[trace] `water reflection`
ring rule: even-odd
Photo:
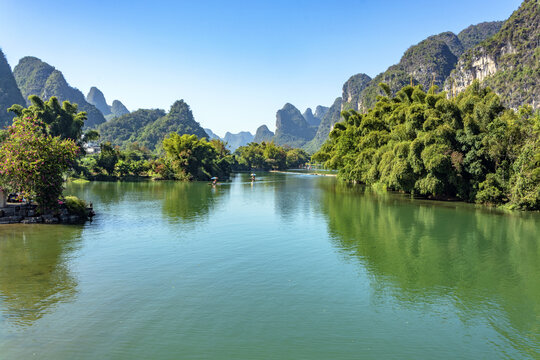
[[[154,210],[154,206],[161,207],[163,215],[171,222],[191,223],[196,220],[200,221],[208,217],[223,196],[229,194],[230,184],[226,182],[217,186],[213,186],[206,182],[155,181],[145,181],[141,182],[93,182],[85,184],[68,184],[67,193],[74,194],[79,197],[98,204],[96,208],[98,216],[103,215],[105,210],[118,212],[117,204],[121,203],[132,207],[131,212],[148,212],[149,217]]]
[[[196,220],[201,221],[209,216],[212,211],[215,211],[216,206],[222,197],[229,194],[230,187],[226,182],[222,185],[213,186],[204,182],[194,182],[190,183],[182,182],[170,182],[164,183],[163,206],[162,204],[163,214],[172,222],[190,223]]]
[[[273,183],[273,188],[275,200],[275,209],[284,222],[293,222],[298,217],[307,215],[313,213],[314,207],[318,207],[318,195],[317,191],[319,182],[327,179],[317,178],[307,178],[311,175],[300,175],[276,173],[272,176],[277,181]]]
[[[463,320],[489,313],[502,311],[508,319],[509,325],[490,317],[491,325],[514,344],[534,357],[539,355],[540,333],[540,249],[539,245],[540,223],[538,214],[508,214],[475,208],[471,205],[456,203],[434,203],[411,200],[406,197],[387,193],[380,194],[337,183],[324,183],[325,190],[322,194],[322,208],[328,219],[329,229],[338,246],[348,255],[362,262],[378,283],[394,284],[392,295],[407,306],[437,306],[443,298],[452,301],[460,311]],[[508,326],[518,330],[524,337],[514,339]],[[384,286],[384,291],[389,291],[388,286]]]
[[[2,304],[2,317],[6,318],[8,322],[19,326],[30,325],[52,309],[58,303],[72,300],[76,292],[77,280],[71,272],[67,263],[72,252],[77,248],[82,230],[81,226],[9,225],[0,227],[0,300]]]

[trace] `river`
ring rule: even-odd
[[[404,195],[372,191],[362,187],[342,185],[335,178],[293,174],[261,173],[256,182],[251,184],[248,174],[234,174],[231,181],[214,187],[206,183],[157,182],[69,184],[66,192],[93,202],[97,214],[93,222],[78,226],[48,225],[0,225],[0,359],[403,359],[540,359],[540,215],[536,213],[504,212],[463,203],[414,200]]]

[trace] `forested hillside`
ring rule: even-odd
[[[15,104],[24,105],[26,104],[17,85],[11,69],[2,51],[0,49],[0,129],[10,124],[14,116],[12,113],[8,113],[7,109]]]
[[[498,33],[468,51],[460,58],[456,68],[447,80],[444,88],[450,92],[458,92],[462,91],[475,80],[480,80],[485,86],[489,86],[500,95],[504,104],[511,107],[516,108],[523,104],[529,104],[536,108],[540,108],[540,6],[537,0],[525,0],[503,25]]]
[[[82,93],[77,89],[69,86],[62,73],[50,65],[34,57],[23,57],[15,67],[13,73],[18,86],[24,98],[27,99],[31,95],[36,95],[43,99],[48,99],[55,95],[61,102],[65,100],[78,105],[78,110],[87,112],[87,120],[84,125],[91,128],[105,122],[104,116],[95,106],[88,103]],[[28,99],[26,104],[30,105]]]
[[[142,109],[121,116],[101,125],[98,129],[101,135],[102,141],[109,141],[115,145],[124,146],[136,142],[140,145],[148,148],[153,151],[169,133],[175,132],[180,135],[187,134],[193,134],[200,138],[208,138],[207,134],[194,119],[191,111],[187,103],[182,100],[178,100],[172,105],[168,113],[159,109],[146,110]]]

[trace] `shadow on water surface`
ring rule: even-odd
[[[0,301],[3,311],[0,315],[10,323],[16,326],[29,326],[53,309],[56,304],[72,300],[75,296],[77,291],[77,279],[70,271],[68,263],[71,255],[77,248],[82,230],[81,226],[43,225],[5,225],[0,227]]]
[[[327,218],[329,230],[337,246],[346,256],[362,263],[377,284],[394,284],[390,288],[385,285],[380,288],[382,300],[388,292],[404,306],[417,307],[431,306],[433,311],[443,301],[449,301],[460,311],[459,316],[465,322],[472,318],[494,312],[503,314],[504,321],[490,317],[491,326],[508,339],[513,346],[535,357],[540,355],[540,248],[539,244],[540,218],[539,214],[505,213],[460,203],[445,203],[413,200],[398,194],[373,192],[362,187],[327,182],[321,184],[326,189],[322,193],[322,208]],[[513,328],[524,336],[512,337]]]

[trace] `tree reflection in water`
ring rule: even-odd
[[[3,317],[16,326],[23,326],[30,325],[52,309],[56,304],[72,300],[76,293],[77,279],[69,270],[69,260],[79,243],[80,236],[82,232],[82,226],[41,225],[10,225],[0,227],[0,302]],[[47,231],[42,231],[45,226]]]
[[[506,330],[509,325],[523,334],[522,338],[509,340],[524,351],[537,356],[534,348],[540,341],[540,276],[540,248],[539,244],[540,218],[538,214],[508,213],[460,203],[414,200],[407,196],[383,192],[379,193],[357,186],[326,182],[322,182],[322,208],[328,220],[329,230],[338,247],[348,256],[359,260],[374,278],[374,284],[381,285],[380,298],[389,293],[404,306],[436,308],[439,304],[449,301],[461,311],[459,315],[463,321],[486,314],[487,309],[496,313],[501,312],[509,323],[492,318],[487,320],[503,337],[514,332]]]

